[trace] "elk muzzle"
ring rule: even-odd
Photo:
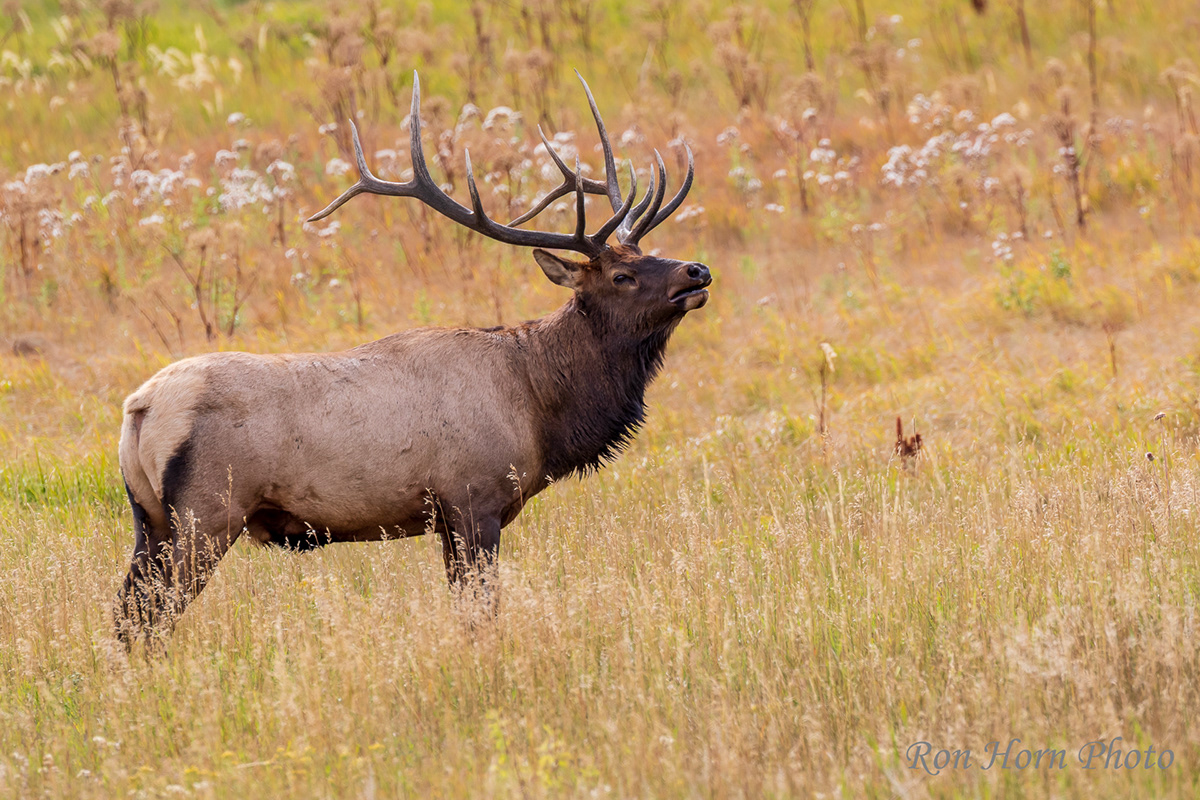
[[[713,281],[708,266],[694,262],[681,266],[681,271],[682,286],[676,284],[667,300],[686,312],[704,307],[710,295],[707,288]]]

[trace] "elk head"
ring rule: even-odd
[[[472,207],[463,206],[448,196],[431,177],[426,164],[421,141],[419,76],[414,72],[410,125],[413,178],[405,183],[383,181],[372,174],[366,163],[356,126],[350,121],[360,180],[309,221],[321,220],[359,193],[415,198],[462,226],[501,242],[534,248],[533,256],[551,282],[575,290],[577,307],[585,314],[595,313],[612,322],[612,327],[635,334],[670,328],[689,311],[702,307],[707,301],[711,275],[706,265],[643,254],[638,244],[643,237],[669,217],[680,206],[692,186],[695,169],[691,150],[685,145],[689,171],[673,198],[664,204],[667,174],[661,155],[655,150],[656,169],[651,176],[649,191],[636,204],[637,180],[631,164],[629,194],[622,196],[610,140],[590,89],[579,73],[600,137],[605,163],[605,181],[583,177],[577,157],[574,170],[562,160],[539,127],[538,132],[550,156],[564,177],[562,182],[525,213],[506,225],[495,222],[486,214],[477,189],[469,152],[465,153],[467,181]],[[575,195],[576,223],[573,233],[528,230],[519,227],[567,194]],[[605,195],[613,213],[593,234],[586,233],[585,194]],[[569,250],[585,256],[583,261],[560,257],[547,250]]]
[[[605,315],[608,329],[620,329],[635,335],[644,334],[670,326],[688,312],[702,307],[707,301],[711,275],[706,265],[646,255],[633,248],[618,244],[588,261],[569,260],[540,249],[534,250],[535,259],[551,282],[575,290],[577,307],[585,314]]]

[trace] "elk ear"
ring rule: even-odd
[[[578,289],[586,264],[560,258],[547,251],[540,249],[533,249],[533,256],[547,277],[555,284],[572,289]]]

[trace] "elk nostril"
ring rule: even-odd
[[[688,277],[694,280],[699,280],[707,271],[704,267],[698,264],[691,264],[687,269],[687,273]]]

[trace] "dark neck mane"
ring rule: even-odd
[[[617,457],[631,441],[645,418],[645,389],[661,367],[666,344],[678,320],[640,337],[614,328],[597,309],[586,309],[576,297],[552,314],[515,330],[527,367],[527,378],[533,393],[543,460],[543,472],[552,479],[591,472]]]

